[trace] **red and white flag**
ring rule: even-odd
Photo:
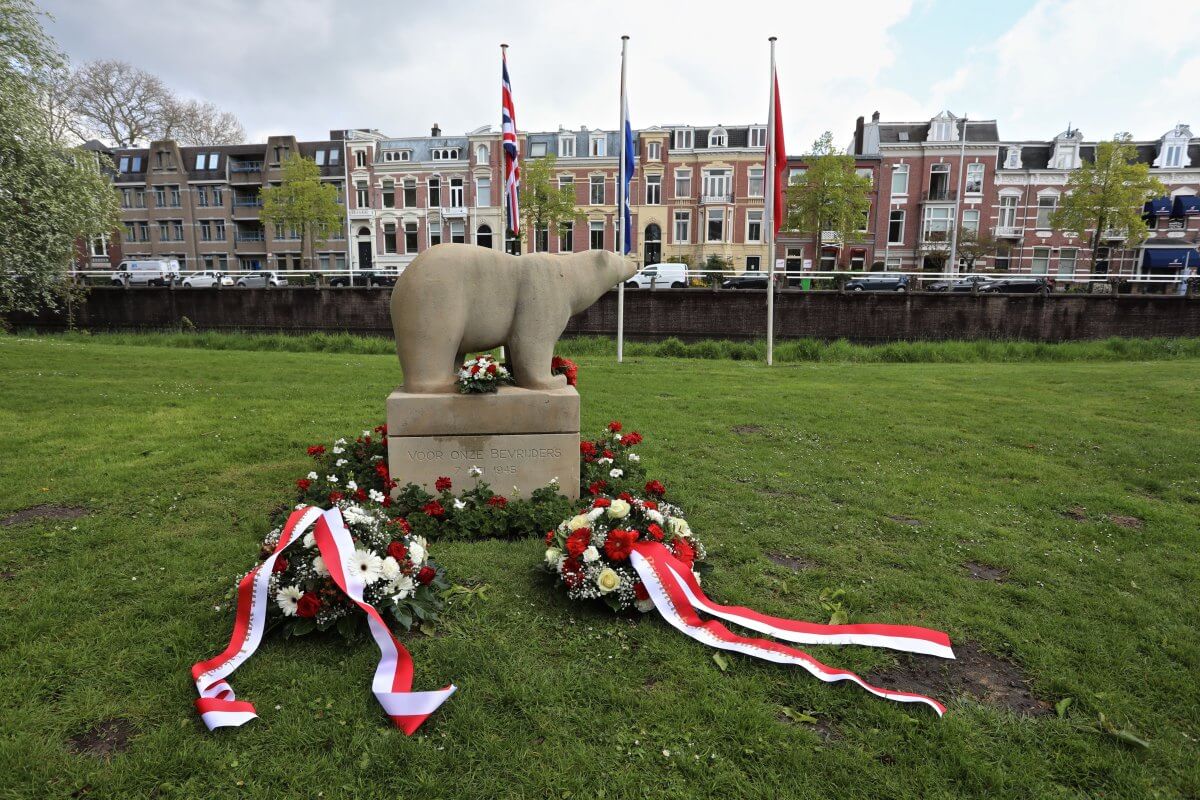
[[[519,154],[514,102],[507,68],[506,45],[502,45],[502,140],[504,159],[505,204],[507,225],[514,235],[520,232],[518,191],[520,183]]]
[[[787,168],[785,140],[782,119],[777,70],[772,76],[771,105],[769,112],[767,139],[767,169],[773,173],[773,190],[771,213],[773,228],[772,234],[776,238],[786,212],[785,197],[786,184],[784,178]]]

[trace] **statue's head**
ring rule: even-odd
[[[605,287],[614,286],[631,278],[637,271],[637,267],[633,259],[605,250],[590,250],[583,253],[592,263],[593,268],[600,272]]]

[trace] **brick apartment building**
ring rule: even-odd
[[[79,266],[84,269],[113,269],[124,259],[163,258],[179,260],[181,270],[253,271],[261,269],[302,270],[301,239],[296,231],[275,229],[261,220],[261,189],[280,182],[282,160],[295,151],[317,163],[322,179],[337,186],[340,200],[344,201],[345,173],[342,142],[334,140],[300,142],[293,136],[271,136],[266,143],[184,148],[169,140],[151,142],[148,148],[108,149],[91,142],[89,148],[111,162],[110,174],[119,198],[123,228],[116,237],[105,237],[89,243]],[[346,270],[345,231],[339,231],[313,253],[312,269]]]
[[[858,158],[878,159],[878,202],[874,204],[864,256],[867,262],[892,271],[942,270],[954,242],[964,232],[988,232],[1007,247],[975,264],[975,268],[1067,277],[1092,273],[1169,276],[1200,265],[1200,200],[1200,143],[1186,125],[1178,125],[1157,140],[1135,142],[1139,158],[1167,188],[1168,195],[1147,205],[1145,211],[1152,230],[1150,238],[1136,247],[1126,247],[1123,231],[1104,231],[1096,265],[1091,263],[1090,242],[1071,233],[1051,230],[1049,219],[1061,200],[1070,172],[1094,157],[1096,142],[1086,141],[1079,130],[1067,130],[1048,141],[1003,141],[995,120],[964,120],[946,112],[922,122],[881,122],[877,111],[869,122],[858,121],[850,151]],[[965,268],[961,261],[949,270]]]

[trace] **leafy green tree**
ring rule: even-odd
[[[44,101],[48,84],[64,67],[64,59],[42,29],[38,13],[30,0],[0,0],[0,325],[8,314],[58,308],[74,293],[67,274],[76,255],[78,243],[116,230],[119,223],[117,198],[94,153],[62,145]]]
[[[787,214],[784,227],[810,235],[814,243],[814,258],[819,259],[822,232],[828,231],[834,233],[843,247],[862,236],[866,218],[870,211],[870,179],[856,173],[854,156],[837,150],[832,143],[832,134],[827,131],[814,143],[812,151],[806,158],[808,167],[804,174],[796,178],[786,189]]]
[[[958,256],[965,262],[965,269],[969,272],[974,270],[976,262],[982,258],[1006,253],[1009,246],[1005,241],[996,239],[990,232],[983,230],[973,230],[964,228],[960,230],[957,245]]]
[[[1167,189],[1159,180],[1149,175],[1149,165],[1137,162],[1137,152],[1128,133],[1118,133],[1113,140],[1100,142],[1096,147],[1094,161],[1084,163],[1070,174],[1060,206],[1051,214],[1050,223],[1055,229],[1070,231],[1089,241],[1093,270],[1105,231],[1114,230],[1124,232],[1126,247],[1136,247],[1148,236],[1148,227],[1142,216],[1144,205],[1150,199],[1167,194]]]
[[[552,154],[543,157],[527,159],[523,162],[519,200],[524,223],[525,236],[533,233],[536,251],[536,232],[544,229],[550,234],[559,231],[561,225],[583,218],[575,203],[575,189],[573,184],[559,187],[554,170],[556,159]]]
[[[295,230],[301,234],[301,256],[307,268],[311,269],[313,251],[317,245],[323,245],[329,235],[340,229],[344,220],[342,208],[338,202],[336,187],[331,183],[321,181],[319,168],[313,160],[292,153],[282,163],[282,178],[280,186],[264,188],[261,192],[262,200],[262,219],[271,223],[277,230]]]

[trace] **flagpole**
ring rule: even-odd
[[[503,120],[505,111],[502,86],[502,120],[499,143],[499,150],[500,162],[499,167],[500,177],[497,183],[502,199],[502,210],[499,236],[502,252],[507,253],[507,235],[510,224],[508,220],[509,212],[507,184],[507,175]],[[506,53],[509,46],[505,43],[501,43],[502,57],[502,74],[507,75]],[[498,353],[500,362],[506,361],[506,348],[501,344]],[[514,134],[515,132],[515,119],[514,121]]]
[[[767,252],[768,280],[766,289],[767,299],[767,351],[766,358],[768,367],[773,364],[774,330],[774,304],[775,246],[774,217],[775,185],[776,174],[775,163],[778,156],[775,145],[775,132],[778,121],[775,117],[776,97],[775,45],[777,38],[773,36],[769,38],[770,44],[770,96],[767,141],[768,155],[766,169],[765,211],[764,216],[765,228],[764,232],[767,236]]]
[[[620,143],[619,154],[618,183],[616,187],[617,209],[617,251],[623,260],[626,256],[624,249],[625,239],[624,209],[626,180],[625,172],[626,156],[626,60],[628,36],[623,34],[621,56],[620,101],[620,121],[618,135]],[[621,280],[618,286],[617,335],[617,362],[623,364],[624,310],[625,281]]]

